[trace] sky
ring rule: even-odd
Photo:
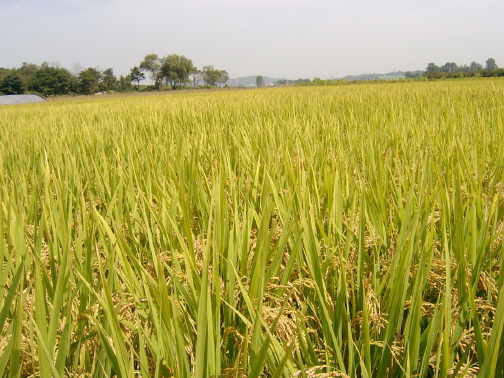
[[[492,56],[504,67],[504,0],[235,0],[0,0],[0,67],[18,66],[23,62],[40,63],[47,61],[69,68],[86,67],[113,68],[117,74],[127,73],[131,67],[138,64],[146,54],[153,52],[163,56],[174,53],[187,56],[199,67],[210,64],[228,71],[231,77],[250,75],[264,75],[280,78],[328,78],[351,74],[423,69],[430,61],[442,64],[448,61],[459,63],[482,62]]]

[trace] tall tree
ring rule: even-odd
[[[158,88],[160,87],[162,79],[161,75],[161,71],[162,61],[157,54],[152,53],[145,56],[143,61],[140,64],[139,68],[143,71],[149,73],[152,81],[155,87]]]
[[[109,69],[104,70],[101,77],[101,84],[100,89],[107,91],[109,91],[115,89],[117,82],[117,80],[115,76],[112,68],[107,68]]]
[[[161,76],[172,89],[176,89],[189,81],[189,78],[192,73],[196,71],[196,69],[191,60],[185,57],[185,56],[173,54],[168,56],[164,58],[163,63],[161,67]]]
[[[13,95],[20,94],[24,93],[24,88],[23,83],[20,77],[16,74],[11,73],[4,77],[0,82],[0,93],[7,95]]]
[[[465,64],[461,66],[458,66],[458,72],[461,72],[466,73],[471,72],[470,70],[470,66],[469,66]]]
[[[62,68],[51,67],[47,65],[42,65],[40,69],[33,74],[29,86],[30,89],[47,96],[52,95],[61,95],[70,93],[76,86],[76,80],[66,69]]]
[[[41,68],[43,68],[35,64],[25,62],[23,63],[22,63],[21,67],[16,70],[16,72],[19,76],[23,82],[23,83],[26,88],[29,87],[31,81],[36,72]]]
[[[474,61],[470,64],[469,68],[470,72],[474,72],[473,73],[481,71],[483,68],[484,67],[480,64]]]
[[[498,68],[498,64],[497,66],[496,62],[494,58],[489,58],[486,62],[486,69],[490,71],[497,70]]]
[[[458,67],[456,63],[452,62],[447,62],[449,63],[445,63],[441,68],[441,72],[449,73],[453,73],[458,71]]]
[[[214,68],[212,65],[209,65],[202,68],[203,79],[208,86],[214,86],[218,84],[224,84],[229,80],[229,76],[227,72],[227,71]]]
[[[118,80],[117,83],[117,89],[120,91],[127,91],[132,89],[132,84],[131,86],[132,81],[134,81],[130,75],[123,76],[121,75]],[[140,73],[143,75],[143,74],[141,71]]]
[[[131,82],[136,82],[137,84],[137,90],[139,89],[140,85],[140,81],[141,81],[145,79],[145,74],[138,68],[140,67],[134,66],[130,71],[129,77],[130,77]]]
[[[11,70],[9,69],[0,67],[0,80],[4,79],[3,78],[11,73]]]
[[[79,74],[78,78],[79,82],[79,89],[80,93],[86,94],[90,94],[95,93],[99,90],[99,86],[101,77],[101,73],[97,69],[93,68],[87,68]]]
[[[426,72],[429,73],[435,73],[440,72],[440,68],[434,63],[429,63],[426,69]]]

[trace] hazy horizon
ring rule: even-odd
[[[191,58],[198,67],[210,64],[228,71],[231,77],[254,75],[291,78],[333,77],[364,73],[423,69],[430,61],[440,64],[450,61],[465,65],[474,60],[483,63],[489,57],[494,57],[499,65],[504,65],[504,24],[500,19],[504,11],[504,1],[484,0],[470,4],[461,0],[448,0],[440,4],[435,0],[410,1],[406,4],[399,0],[338,2],[325,0],[261,0],[236,2],[229,0],[188,0],[174,4],[159,0],[145,0],[141,3],[131,0],[47,0],[44,4],[36,0],[0,0],[0,67],[18,66],[23,62],[38,63],[55,62],[70,69],[76,64],[104,68],[113,67],[117,74],[125,74],[148,53],[154,52],[160,55],[181,54]]]

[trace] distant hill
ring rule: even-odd
[[[401,71],[397,71],[395,72],[391,72],[382,74],[378,73],[373,73],[353,75],[348,75],[340,79],[344,80],[354,81],[357,80],[394,80],[401,79],[406,77],[406,73]]]
[[[382,73],[367,73],[363,74],[349,75],[342,77],[331,78],[330,80],[364,81],[379,80],[397,80],[407,78],[423,76],[423,71],[394,71],[396,72]],[[245,76],[244,77],[232,78],[226,84],[231,87],[256,87],[256,76]],[[263,76],[265,86],[268,86],[276,84],[285,85],[295,85],[307,81],[309,83],[310,79],[287,80],[285,79]]]
[[[244,76],[246,77],[231,78],[227,83],[228,86],[233,87],[255,87],[256,85],[256,80],[257,76]],[[282,79],[265,76],[263,76],[264,84],[266,86],[273,84]]]
[[[344,77],[340,78],[340,80],[358,81],[361,80],[396,80],[406,78],[410,78],[419,77],[423,75],[425,71],[418,70],[416,71],[398,71],[386,73],[373,73],[353,75],[348,75]]]

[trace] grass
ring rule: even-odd
[[[462,376],[503,377],[504,367],[504,274],[504,81],[498,79],[254,90],[68,101],[0,108],[0,376],[81,377],[259,377],[449,377]]]

